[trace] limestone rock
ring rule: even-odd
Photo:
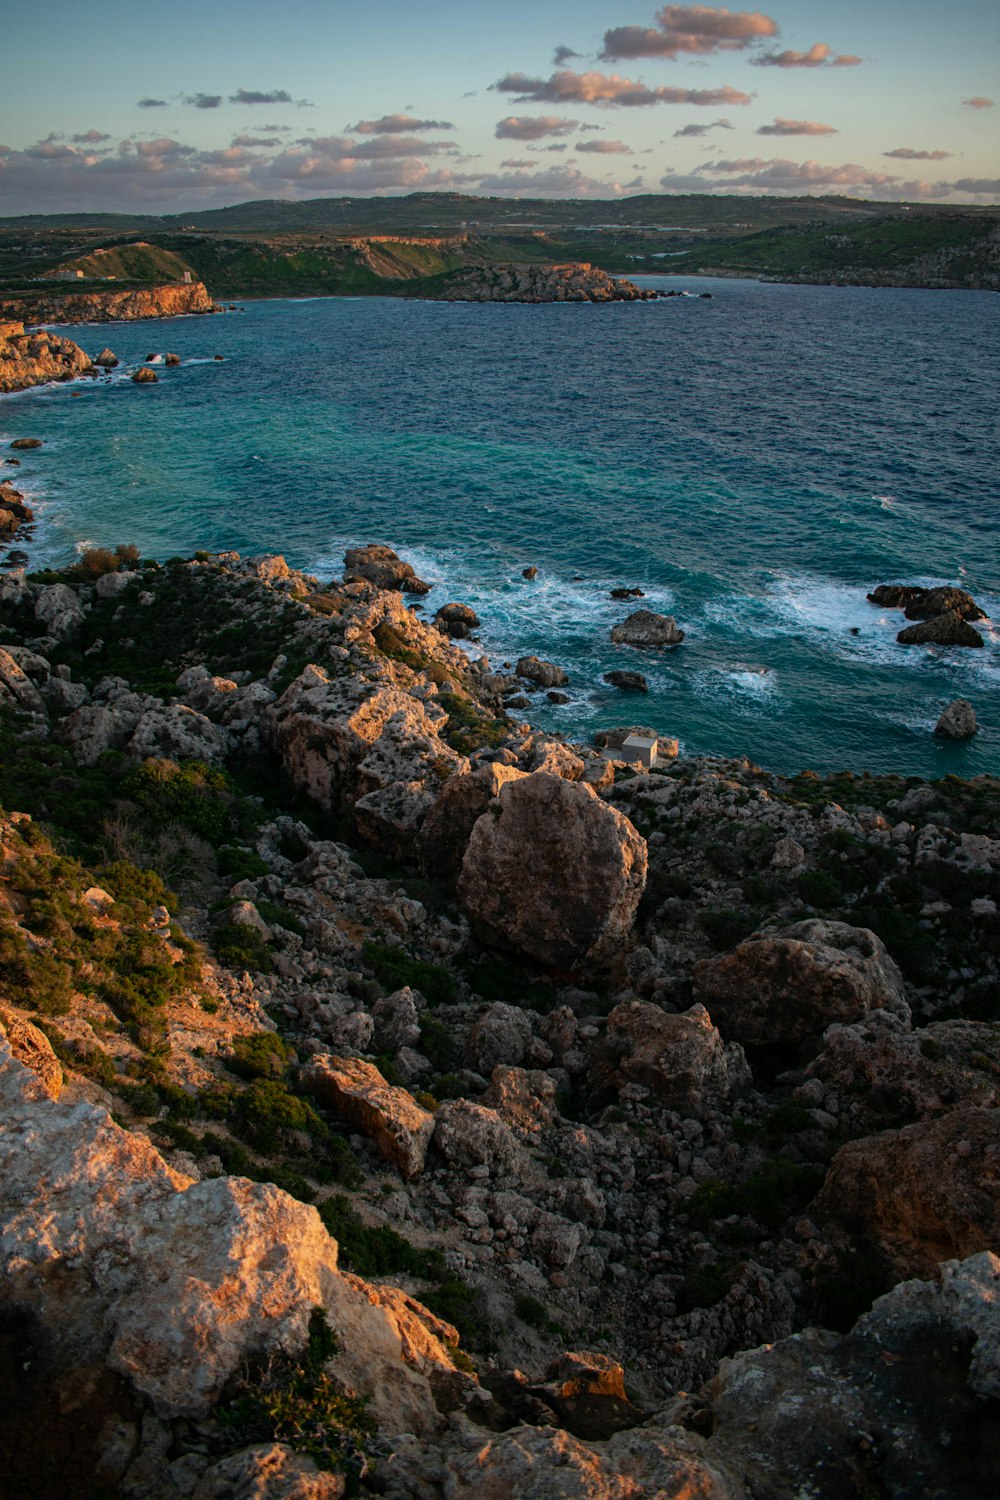
[[[644,647],[659,647],[678,644],[684,640],[684,631],[677,627],[674,616],[667,616],[645,609],[640,609],[612,628],[611,639],[613,643]]]
[[[16,1059],[35,1074],[48,1096],[55,1102],[59,1099],[63,1084],[62,1068],[47,1037],[40,1029],[30,1022],[8,1011],[0,1009],[0,1037],[5,1037],[11,1053]]]
[[[158,377],[156,372],[147,365],[143,365],[135,371],[131,377],[132,382],[137,384],[152,383],[158,383]]]
[[[852,1022],[871,1010],[885,1009],[908,1020],[909,1013],[902,976],[879,938],[871,931],[838,922],[812,919],[784,927],[766,928],[744,941],[732,953],[696,963],[693,976],[695,998],[705,1005],[724,1036],[747,1044],[794,1043],[819,1033],[834,1022]]]
[[[115,597],[121,594],[134,582],[138,579],[139,574],[126,572],[109,572],[100,576],[95,585],[95,592],[99,598],[106,599]]]
[[[183,704],[171,704],[142,714],[126,747],[126,753],[137,760],[159,757],[177,760],[196,759],[212,764],[221,761],[229,747],[228,736],[203,715]]]
[[[589,1351],[564,1353],[546,1367],[542,1384],[532,1387],[532,1394],[553,1409],[563,1425],[575,1436],[587,1440],[606,1440],[616,1432],[635,1427],[644,1420],[645,1413],[627,1398],[624,1383],[624,1372],[621,1366],[606,1355]]]
[[[470,1030],[466,1045],[467,1061],[476,1071],[488,1076],[498,1064],[516,1065],[521,1063],[532,1040],[532,1026],[526,1013],[518,1007],[496,1002],[479,1013]]]
[[[88,374],[93,370],[89,358],[79,346],[70,340],[43,329],[25,334],[23,323],[0,323],[0,393],[8,393],[51,382],[62,382]],[[14,440],[10,446],[14,449],[30,449],[42,447],[42,440],[33,437]]]
[[[435,1129],[435,1117],[417,1104],[406,1090],[388,1083],[375,1065],[358,1058],[319,1056],[314,1058],[305,1075],[307,1083],[321,1102],[371,1138],[380,1154],[395,1165],[405,1178],[414,1178],[422,1171],[429,1143]]]
[[[11,449],[17,451],[35,450],[40,449],[43,445],[43,440],[32,437],[25,437],[14,440],[9,444]]]
[[[479,617],[468,605],[453,602],[442,606],[435,614],[435,622],[444,633],[456,638],[465,638],[480,625]]]
[[[110,348],[106,346],[94,359],[94,364],[105,369],[111,369],[117,367],[119,363],[118,358]]]
[[[534,1136],[553,1123],[555,1116],[556,1085],[547,1073],[536,1069],[528,1070],[518,1067],[499,1065],[493,1068],[489,1086],[482,1097],[483,1103],[496,1112],[518,1135]]]
[[[436,295],[439,300],[452,301],[547,303],[554,302],[598,302],[653,300],[660,294],[622,278],[614,278],[586,261],[558,264],[532,263],[495,263],[462,267],[450,275]]]
[[[455,775],[448,780],[423,822],[419,839],[420,863],[425,872],[437,878],[444,878],[456,874],[460,868],[475,823],[506,784],[521,778],[526,774],[517,768],[493,762],[477,768],[468,775]]]
[[[934,644],[977,648],[984,645],[983,636],[956,610],[950,610],[924,620],[920,623],[909,626],[898,633],[897,642],[904,645],[917,644]]]
[[[545,688],[554,688],[566,685],[569,680],[567,673],[557,665],[542,660],[536,656],[523,656],[516,662],[516,674]]]
[[[0,702],[6,701],[24,712],[45,715],[45,702],[38,690],[10,652],[0,647]]]
[[[600,1450],[563,1431],[547,1427],[521,1427],[481,1439],[481,1446],[448,1459],[444,1467],[444,1494],[447,1500],[737,1500],[738,1491],[730,1487],[720,1470],[706,1458],[698,1438],[677,1428],[662,1432],[639,1430],[616,1433]]]
[[[41,587],[34,596],[34,614],[46,627],[46,633],[54,640],[67,641],[73,638],[83,623],[85,616],[76,593],[64,584],[54,584]]]
[[[378,589],[397,590],[413,594],[426,594],[431,587],[418,578],[412,566],[402,561],[390,547],[377,544],[368,545],[349,549],[345,554],[345,581],[360,579],[373,583]]]
[[[787,1500],[794,1495],[906,1500],[979,1500],[996,1487],[997,1394],[1000,1386],[1000,1259],[983,1253],[962,1262],[949,1262],[932,1282],[906,1282],[878,1300],[846,1337],[813,1329],[724,1361],[705,1393],[713,1435],[706,1449],[713,1460],[738,1477],[755,1500]]]
[[[106,750],[122,750],[133,733],[141,715],[141,710],[100,704],[84,704],[69,715],[59,727],[59,737],[72,751],[76,760],[87,766],[94,765]]]
[[[878,586],[866,596],[868,601],[881,607],[898,608],[903,608],[926,591],[918,586],[909,586],[896,584]]]
[[[522,1149],[506,1124],[496,1111],[463,1099],[456,1099],[443,1102],[435,1115],[435,1148],[451,1165],[462,1168],[486,1166],[499,1175],[522,1175],[526,1164]]]
[[[193,1493],[192,1500],[338,1500],[346,1492],[346,1480],[343,1475],[320,1471],[311,1459],[284,1444],[275,1443],[243,1449],[214,1464],[202,1477]]]
[[[955,740],[961,740],[973,737],[978,732],[978,724],[974,708],[966,699],[953,700],[942,712],[935,727],[934,734]]]
[[[953,1257],[965,1257],[1000,1245],[1000,1110],[967,1107],[935,1119],[848,1143],[837,1152],[811,1212],[840,1224],[877,1247],[898,1276],[932,1276],[938,1263]]]
[[[555,969],[599,966],[609,961],[625,946],[645,883],[647,864],[646,843],[624,815],[601,801],[588,785],[539,772],[503,787],[498,798],[475,824],[462,866],[458,895],[483,941],[517,950]]]
[[[560,777],[568,781],[579,781],[583,776],[585,764],[582,758],[567,745],[557,740],[545,739],[535,744],[529,763],[530,772],[541,772]]]
[[[297,1356],[305,1345],[311,1308],[322,1307],[338,1340],[335,1373],[360,1393],[371,1393],[370,1411],[386,1432],[435,1432],[441,1427],[431,1379],[463,1384],[443,1341],[455,1332],[402,1292],[370,1286],[337,1270],[337,1250],[315,1211],[271,1185],[226,1177],[194,1183],[169,1168],[145,1138],[121,1130],[104,1110],[82,1102],[69,1109],[48,1099],[39,1080],[12,1057],[7,1042],[0,1040],[0,1282],[4,1303],[34,1315],[65,1366],[106,1364],[147,1397],[160,1417],[202,1419],[250,1359],[276,1352]]]
[[[680,1112],[696,1115],[700,1110],[721,1104],[747,1087],[752,1079],[742,1048],[736,1043],[724,1043],[703,1005],[695,1005],[682,1014],[668,1014],[652,1003],[637,1000],[622,1002],[609,1013],[606,1039],[596,1058],[591,1077],[598,1084],[638,1083],[644,1085],[658,1103]]]
[[[395,1053],[403,1048],[416,1046],[420,1038],[419,1011],[413,991],[407,986],[377,1000],[371,1007],[379,1051]]]

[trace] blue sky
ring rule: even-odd
[[[993,0],[840,0],[787,0],[752,11],[716,6],[657,6],[645,0],[510,0],[500,9],[479,4],[287,0],[280,6],[253,0],[176,1],[170,6],[54,1],[19,9],[4,26],[5,80],[0,112],[0,213],[107,210],[174,212],[262,197],[290,198],[442,189],[513,196],[608,197],[640,192],[843,193],[858,197],[985,203],[1000,202],[1000,15]]]

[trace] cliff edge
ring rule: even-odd
[[[90,358],[74,341],[43,331],[26,333],[22,322],[0,323],[0,392],[5,394],[54,381],[66,381],[94,371]]]
[[[216,306],[203,282],[166,284],[129,290],[118,290],[57,293],[48,290],[0,301],[0,316],[31,322],[64,323],[134,321],[214,312]]]

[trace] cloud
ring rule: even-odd
[[[505,159],[500,162],[501,169],[510,170],[515,170],[528,169],[532,168],[533,164],[529,159]]]
[[[747,188],[756,193],[804,193],[827,190],[885,189],[900,183],[897,176],[875,172],[855,162],[829,166],[815,161],[797,162],[786,159],[751,158],[708,162],[700,173],[689,176],[667,173],[660,181],[667,191],[701,192],[708,191],[730,191],[734,188]]]
[[[692,123],[673,133],[675,138],[684,137],[699,137],[703,136],[715,128],[734,129],[733,123],[724,118],[705,124]]]
[[[82,133],[74,134],[72,138],[74,143],[83,144],[96,144],[112,139],[109,134],[100,132],[95,129],[91,129]]]
[[[347,137],[332,136],[299,138],[295,144],[311,152],[342,159],[363,160],[396,160],[446,152],[455,152],[459,149],[451,142],[430,142],[417,140],[406,136],[379,136],[359,143]]]
[[[198,93],[191,95],[182,95],[183,103],[203,110],[218,109],[222,103],[222,96]]]
[[[631,149],[625,143],[615,140],[608,140],[601,138],[576,143],[575,150],[582,153],[607,154],[632,154]]]
[[[942,150],[918,150],[911,148],[902,147],[881,153],[884,157],[908,160],[916,160],[937,161],[951,158],[952,153]]]
[[[962,101],[963,105],[977,110],[992,107],[994,107],[995,102],[993,99],[983,96],[974,96]]]
[[[553,56],[553,65],[558,68],[568,61],[581,55],[573,49],[565,45],[559,45],[554,49]]]
[[[451,130],[455,128],[451,122],[415,118],[407,114],[397,113],[374,120],[364,120],[346,128],[350,133],[367,135],[378,134],[395,134],[431,130]]]
[[[601,57],[607,60],[624,58],[661,57],[675,59],[681,54],[698,55],[745,49],[759,38],[776,36],[779,28],[774,20],[758,12],[744,13],[701,6],[666,6],[656,14],[656,29],[632,25],[612,28],[605,33]]]
[[[241,88],[229,96],[229,102],[244,105],[258,105],[284,103],[293,103],[290,93],[284,90],[261,91],[245,90]]]
[[[482,176],[478,181],[479,191],[484,194],[542,197],[606,197],[609,192],[620,193],[620,187],[588,176],[572,165],[553,166],[539,171],[520,171]]]
[[[964,178],[950,184],[951,190],[978,195],[990,195],[996,197],[1000,196],[1000,178],[990,179],[982,179]]]
[[[849,54],[836,54],[826,43],[817,42],[806,53],[790,50],[763,53],[750,59],[751,63],[756,66],[772,66],[781,68],[818,67],[826,66],[841,67],[860,65],[863,61],[861,57]]]
[[[234,137],[232,143],[232,147],[250,147],[267,148],[274,147],[280,143],[275,136],[254,136],[241,134]]]
[[[779,117],[770,125],[763,125],[756,130],[756,135],[771,136],[823,136],[838,133],[835,127],[818,122],[784,119]]]
[[[146,97],[137,101],[137,107],[144,109],[167,107],[167,100]]]
[[[588,103],[606,106],[641,107],[659,104],[687,104],[703,106],[742,105],[751,103],[749,95],[729,87],[709,90],[699,90],[663,87],[653,88],[614,74],[607,75],[595,70],[580,74],[570,70],[561,70],[552,74],[549,79],[532,78],[522,73],[507,74],[490,87],[495,91],[515,94],[517,102]]]
[[[546,115],[535,117],[524,117],[510,116],[498,122],[495,131],[496,139],[536,140],[549,136],[558,136],[570,134],[577,126],[577,121],[564,117],[552,115]]]

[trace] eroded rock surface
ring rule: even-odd
[[[544,964],[567,969],[610,961],[626,943],[645,882],[647,862],[645,841],[625,817],[599,800],[590,787],[541,772],[504,786],[494,804],[475,824],[462,866],[458,892],[473,923],[488,942],[514,948]]]

